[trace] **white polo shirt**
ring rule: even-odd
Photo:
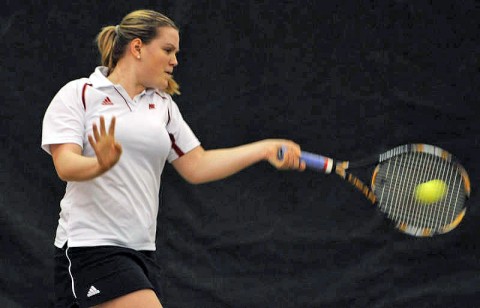
[[[61,211],[54,245],[61,248],[67,240],[69,247],[107,245],[114,245],[140,250],[155,250],[155,240],[157,216],[159,203],[158,197],[162,171],[166,160],[170,162],[201,144],[184,120],[176,104],[168,94],[148,88],[132,100],[120,85],[115,85],[105,77],[107,68],[99,66],[90,77],[72,81],[65,85],[54,97],[47,110],[43,121],[42,148],[50,154],[50,144],[74,143],[82,147],[84,156],[95,157],[94,152],[88,141],[88,135],[92,133],[92,123],[99,123],[99,117],[103,114],[108,129],[111,117],[116,116],[115,137],[122,146],[123,152],[119,162],[111,169],[102,175],[92,180],[81,182],[67,182],[65,195],[61,201]]]

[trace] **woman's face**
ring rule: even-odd
[[[171,27],[162,27],[158,29],[156,38],[151,41],[147,44],[142,46],[140,56],[141,54],[142,72],[142,82],[144,87],[149,88],[156,88],[164,91],[167,88],[169,79],[172,79],[174,67],[178,65],[176,55],[179,51],[179,34],[177,30]]]

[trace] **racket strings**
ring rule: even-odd
[[[407,203],[409,205],[410,209],[401,206],[401,205],[398,201],[396,205],[400,210],[401,217],[410,223],[416,220],[419,225],[432,228],[445,225],[457,215],[457,201],[451,203],[454,194],[446,192],[441,192],[441,194],[446,194],[446,200],[442,203],[437,203],[426,205],[415,198],[413,193],[407,194],[408,198]],[[399,189],[411,192],[415,190],[416,185],[437,178],[442,178],[453,185],[457,184],[450,179],[452,175],[452,170],[450,170],[450,175],[447,174],[445,168],[439,170],[437,174],[430,172],[426,169],[421,173],[414,175],[413,187],[404,187]],[[457,188],[452,191],[459,191]]]
[[[462,211],[465,196],[462,192],[462,179],[454,165],[435,155],[419,152],[403,153],[407,150],[402,148],[393,154],[389,159],[379,166],[377,181],[381,185],[375,185],[375,191],[379,199],[379,207],[386,213],[389,218],[415,228],[424,228],[436,230],[444,228],[453,222]],[[447,188],[442,199],[431,204],[424,204],[415,198],[415,189],[418,185],[434,179],[439,179],[447,183]]]
[[[409,218],[417,219],[420,225],[431,227],[445,225],[447,221],[451,220],[457,215],[456,207],[457,201],[451,203],[454,194],[444,192],[446,195],[444,204],[440,203],[435,203],[428,206],[416,200],[413,193],[407,194],[408,198],[407,203],[411,209],[402,206],[398,201],[396,205],[400,210],[401,217],[406,217],[408,221],[412,221]],[[419,169],[419,173],[413,175],[412,180],[414,187],[403,186],[399,188],[405,191],[413,191],[418,184],[429,181],[429,180],[441,178],[446,180],[445,182],[456,184],[452,180],[453,169],[450,169],[450,173],[447,173],[446,166],[447,165],[439,166],[440,160],[436,159],[433,161],[420,160],[423,167],[433,166],[431,170],[427,168]],[[408,176],[402,174],[402,177],[408,181]],[[433,172],[432,170],[437,170],[437,172]],[[422,156],[426,159],[427,156]]]

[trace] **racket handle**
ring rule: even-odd
[[[312,169],[328,174],[332,172],[333,167],[334,163],[332,159],[328,157],[308,152],[302,151],[301,153],[301,157],[300,159],[306,163],[306,167],[310,169]]]
[[[306,163],[307,168],[322,172],[327,174],[331,173],[334,165],[334,161],[330,158],[325,156],[304,151],[302,150],[300,160]],[[286,151],[286,147],[281,147],[278,151],[277,156],[279,160],[283,160]]]

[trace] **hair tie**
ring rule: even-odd
[[[117,36],[119,35],[119,25],[116,25],[115,28],[115,30],[114,30]]]

